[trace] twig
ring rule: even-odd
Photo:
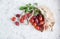
[[[30,20],[33,16],[34,14],[34,10],[31,15],[31,16],[27,19],[28,25]]]

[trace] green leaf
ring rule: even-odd
[[[31,6],[30,2],[29,4],[26,4],[27,7]]]
[[[35,16],[39,14],[40,13],[35,12],[34,14]]]
[[[22,6],[18,9],[23,10],[24,10],[28,7],[25,6]]]
[[[32,13],[33,10],[29,10],[29,13]]]
[[[28,7],[25,9],[25,13],[29,12]]]
[[[35,3],[33,4],[37,6],[39,4]]]

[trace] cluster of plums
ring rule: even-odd
[[[38,16],[33,16],[30,20],[31,24],[38,30],[43,31],[44,27],[44,16],[41,14],[36,15]]]
[[[19,26],[20,23],[24,23],[25,19],[26,21],[27,19],[28,18],[32,15],[29,13],[21,16],[21,14],[17,14],[13,17],[11,19],[15,24],[15,25]]]
[[[38,30],[43,31],[44,27],[43,28],[44,22],[44,16],[41,14],[36,15],[38,16],[32,16],[32,17],[29,21],[34,27],[34,28]],[[21,16],[21,14],[16,14],[16,16],[11,18],[11,19],[14,23],[15,25],[19,26],[21,24],[19,23],[24,23],[24,20],[26,20],[32,15],[29,13],[26,14]]]

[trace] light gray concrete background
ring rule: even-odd
[[[58,5],[58,0],[0,0],[0,39],[59,39],[60,37],[60,15]],[[36,30],[30,25],[24,25],[22,23],[19,27],[14,24],[10,19],[11,17],[18,13],[22,13],[21,12],[19,9],[19,7],[28,3],[34,3],[37,2],[40,6],[44,5],[49,7],[53,13],[55,18],[55,22],[54,29],[51,33],[51,31],[41,32]]]

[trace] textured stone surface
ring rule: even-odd
[[[0,39],[59,39],[60,37],[60,28],[59,30],[60,26],[60,22],[59,19],[60,21],[58,10],[57,12],[58,8],[57,4],[58,6],[57,2],[59,1],[55,0],[0,0]],[[19,27],[13,24],[13,23],[10,19],[12,16],[16,14],[22,12],[20,11],[19,10],[19,6],[23,5],[27,3],[33,3],[36,2],[40,5],[45,5],[49,7],[52,11],[54,14],[55,19],[55,23],[54,30],[52,31],[40,32],[36,30],[30,25],[25,25],[21,24]]]

